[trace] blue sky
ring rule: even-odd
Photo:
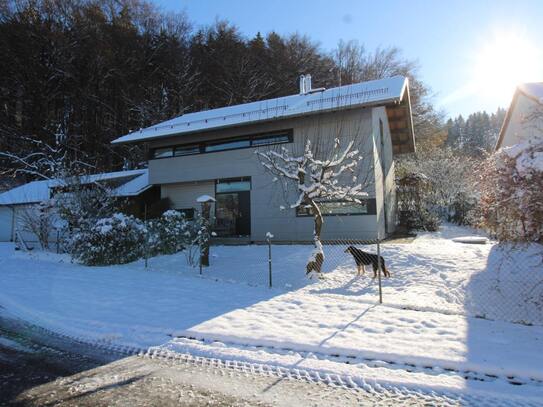
[[[225,18],[237,25],[245,35],[251,37],[259,31],[265,33],[273,30],[283,34],[294,32],[306,34],[318,42],[324,50],[332,50],[340,39],[356,39],[370,50],[378,47],[397,46],[402,49],[405,57],[418,60],[420,65],[420,76],[435,92],[434,102],[449,115],[466,114],[478,110],[494,111],[498,106],[507,107],[516,81],[543,81],[543,0],[475,1],[397,1],[313,0],[309,1],[293,0],[258,1],[238,0],[154,0],[166,11],[186,11],[196,26],[212,23],[217,18]]]

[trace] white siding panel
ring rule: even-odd
[[[12,231],[13,213],[11,208],[7,207],[0,207],[0,242],[6,242],[11,240],[12,236]]]
[[[184,209],[191,208],[200,209],[200,205],[195,201],[199,196],[206,195],[214,197],[215,186],[213,181],[205,181],[207,182],[190,183],[184,183],[166,184],[161,186],[161,198],[169,198],[172,202],[172,208],[177,209]]]

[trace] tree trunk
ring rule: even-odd
[[[314,239],[320,241],[321,239],[321,234],[323,222],[323,217],[318,207],[314,202],[310,202],[311,207],[313,208],[314,218]]]
[[[203,246],[201,249],[201,267],[209,267],[209,247],[210,241],[209,243],[210,237],[210,211],[211,207],[209,202],[203,202],[202,205],[202,216],[204,220],[206,226],[205,231],[206,236],[204,240]]]

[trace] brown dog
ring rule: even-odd
[[[357,267],[357,275],[365,274],[365,265],[372,265],[374,273],[373,278],[376,278],[379,264],[380,261],[381,268],[385,277],[390,277],[390,274],[385,265],[384,257],[378,256],[374,254],[363,251],[353,246],[348,246],[344,253],[350,253],[353,257],[356,263]]]

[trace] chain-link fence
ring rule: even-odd
[[[314,244],[276,242],[270,235],[260,244],[211,244],[209,267],[191,269],[193,273],[201,272],[204,277],[224,281],[248,284],[252,286],[266,286],[285,291],[304,290],[317,294],[353,297],[365,302],[378,302],[405,309],[463,315],[524,324],[543,324],[543,255],[540,245],[500,245],[481,239],[479,244],[456,241],[455,236],[467,230],[446,225],[442,232],[422,233],[416,238],[390,238],[382,241],[345,239],[323,240],[323,259],[320,273],[307,273],[307,265],[314,252]]]

